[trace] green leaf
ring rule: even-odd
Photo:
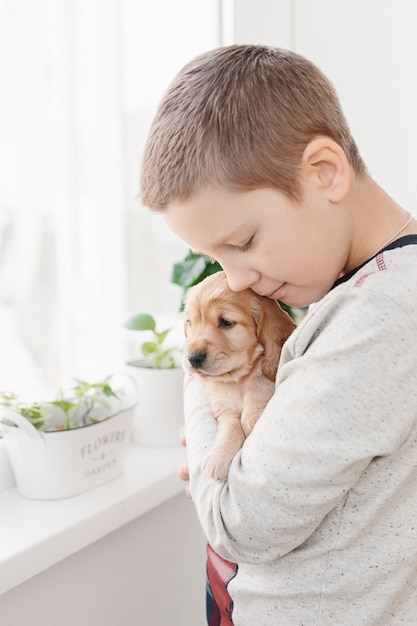
[[[308,311],[308,307],[296,307],[288,305],[278,300],[279,306],[291,317],[293,321],[297,323],[306,315]]]
[[[161,353],[154,357],[154,362],[153,367],[160,369],[172,369],[176,367],[176,363],[171,350],[166,351]]]
[[[171,276],[171,282],[180,286],[183,288],[183,292],[180,305],[180,311],[183,311],[184,299],[189,288],[197,284],[210,275],[222,270],[222,268],[218,262],[212,263],[211,258],[205,255],[195,254],[190,249],[183,261],[174,264]]]
[[[137,314],[128,320],[124,325],[127,329],[134,330],[142,331],[147,330],[154,331],[156,326],[155,319],[151,315],[147,314]]]
[[[222,269],[220,265],[217,262],[213,264],[208,256],[193,253],[190,250],[189,252],[183,261],[174,264],[171,278],[171,282],[183,287],[185,291],[190,287],[202,281],[205,277],[214,273]]]
[[[193,259],[187,258],[182,262],[176,263],[173,268],[172,281],[173,283],[186,288],[194,284],[205,270],[206,264],[205,258],[202,256],[193,255]]]
[[[118,398],[117,394],[116,394],[108,383],[104,383],[102,386],[102,392],[107,396],[112,396],[116,398]]]
[[[158,348],[155,342],[144,342],[141,347],[144,356],[148,356],[156,352],[157,352]]]
[[[163,344],[162,343],[172,329],[170,328],[155,334],[157,338],[159,344]]]
[[[78,405],[74,403],[69,401],[63,400],[58,400],[56,401],[52,401],[51,404],[60,408],[66,413],[71,409],[76,407]]]

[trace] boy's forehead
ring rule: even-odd
[[[224,222],[217,220],[215,215],[209,216],[208,220],[201,221],[197,219],[184,220],[177,215],[171,215],[171,219],[165,219],[171,230],[177,234],[181,239],[187,243],[194,254],[204,254],[210,256],[214,251],[219,249],[224,246],[229,242],[238,241],[244,224],[233,224],[231,228],[227,228]],[[168,213],[163,216],[168,218]]]

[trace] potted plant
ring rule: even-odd
[[[131,360],[126,363],[130,375],[135,379],[138,389],[138,404],[135,410],[133,428],[133,441],[140,445],[158,447],[179,445],[179,430],[184,421],[183,390],[184,373],[180,365],[180,348],[175,346],[168,346],[167,341],[171,332],[172,328],[159,330],[154,317],[146,312],[135,315],[127,320],[124,325],[128,330],[138,332],[144,335],[144,339],[140,346],[142,358]]]
[[[151,333],[151,339],[143,342],[140,347],[142,354],[144,358],[135,360],[130,362],[131,365],[138,365],[144,367],[150,367],[156,369],[172,369],[178,367],[178,354],[179,350],[176,346],[167,348],[166,343],[168,336],[172,329],[170,328],[159,331],[155,320],[152,315],[145,313],[135,315],[127,320],[124,325],[127,329],[137,331],[143,331]]]
[[[3,432],[12,468],[20,494],[29,498],[40,499],[56,499],[69,497],[87,490],[120,476],[124,470],[124,464],[131,435],[133,415],[136,397],[132,381],[127,381],[126,377],[114,376],[108,379],[92,383],[77,380],[74,388],[67,393],[60,393],[57,398],[50,401],[29,401],[11,392],[0,392],[0,425]]]

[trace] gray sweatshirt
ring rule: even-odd
[[[227,483],[211,480],[200,472],[201,460],[214,442],[216,425],[198,380],[189,379],[185,394],[187,443],[193,501],[208,541],[219,555],[237,565],[228,577],[227,592],[231,597],[232,621],[237,626],[392,626],[417,624],[417,245],[407,245],[380,253],[316,304],[287,341],[281,356],[275,394],[232,464]],[[417,240],[405,237],[398,241],[415,244]]]

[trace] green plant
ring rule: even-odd
[[[222,268],[218,262],[213,262],[209,256],[193,253],[190,249],[182,261],[175,263],[172,270],[171,278],[171,282],[183,288],[183,290],[180,308],[182,311],[185,296],[189,288],[197,284],[210,275],[222,270]]]
[[[0,406],[18,413],[27,419],[37,430],[46,430],[51,424],[50,407],[54,406],[60,408],[63,414],[63,422],[52,424],[52,428],[56,430],[66,430],[95,423],[108,416],[110,406],[106,400],[109,396],[118,397],[106,380],[93,383],[75,379],[77,385],[72,389],[73,393],[65,397],[61,390],[57,399],[47,402],[32,402],[12,392],[0,392]],[[96,413],[99,407],[106,409],[101,416]],[[96,415],[91,415],[94,409]],[[9,423],[5,417],[4,422]]]
[[[308,307],[294,307],[286,304],[278,300],[280,306],[293,320],[297,325],[301,321],[308,311]]]
[[[30,402],[12,392],[0,392],[0,407],[6,408],[20,414],[28,420],[37,430],[42,430],[47,423],[48,419],[44,412],[42,405],[37,402]],[[7,422],[7,418],[1,421]]]
[[[152,315],[145,313],[135,315],[127,320],[124,325],[128,329],[136,331],[151,331],[153,339],[150,341],[144,341],[141,345],[141,352],[151,367],[158,369],[172,369],[178,366],[174,355],[178,349],[174,347],[167,348],[165,344],[166,339],[172,329],[170,328],[160,331],[157,328],[156,322]],[[129,363],[135,365],[141,364],[135,361]]]
[[[117,394],[112,389],[107,381],[102,381],[94,383],[90,383],[81,380],[75,379],[77,384],[73,389],[75,397],[69,399],[65,398],[61,390],[59,398],[51,402],[52,405],[61,408],[65,416],[64,428],[67,429],[81,425],[85,426],[89,423],[96,423],[100,418],[90,416],[91,412],[98,407],[103,407],[108,410],[109,405],[106,399],[111,396],[117,398]]]

